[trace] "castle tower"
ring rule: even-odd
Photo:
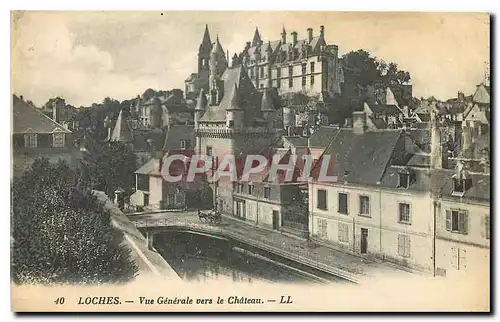
[[[259,33],[258,28],[256,27],[253,39],[251,45],[252,47],[257,46],[260,44],[261,44],[262,40],[261,42],[261,37]]]
[[[263,116],[264,119],[268,121],[269,128],[273,126],[273,122],[276,110],[273,102],[273,98],[271,96],[268,89],[263,92],[261,104],[261,112]]]
[[[209,70],[210,53],[211,53],[212,48],[212,44],[209,33],[208,26],[209,25],[206,25],[202,41],[199,47],[198,58],[198,74],[203,74],[204,72],[208,74]]]
[[[214,106],[219,104],[222,98],[223,94],[223,84],[221,81],[221,77],[228,65],[223,48],[222,48],[217,35],[217,39],[212,48],[210,55],[210,81],[209,85],[210,91],[210,105]]]
[[[244,123],[244,111],[242,105],[240,94],[236,83],[230,95],[229,101],[231,106],[226,109],[226,126],[229,128],[239,129],[243,127]]]

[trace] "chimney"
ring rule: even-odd
[[[320,36],[323,37],[324,37],[324,27],[322,24],[320,27]]]
[[[296,31],[293,31],[291,34],[293,38],[293,45],[294,47],[297,42],[297,35],[298,35]]]
[[[431,120],[430,124],[431,128],[431,145],[430,149],[431,155],[430,154],[431,160],[431,169],[442,169],[443,165],[443,156],[441,142],[441,134],[438,120],[437,119],[437,114],[435,111],[431,111]]]
[[[23,96],[24,95],[20,95],[19,97],[21,101],[24,101]]]
[[[246,42],[245,51],[247,51],[251,46],[251,42]]]
[[[308,34],[308,42],[310,43],[312,41],[313,37],[313,30],[312,28],[308,28],[307,30]]]
[[[362,111],[354,111],[353,114],[353,130],[355,134],[364,134],[366,127],[366,113]]]

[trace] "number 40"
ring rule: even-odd
[[[56,304],[60,305],[64,304],[65,300],[65,298],[64,297],[60,297],[58,298],[53,302]]]

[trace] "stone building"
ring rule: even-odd
[[[255,87],[260,90],[267,89],[273,87],[277,88],[280,95],[285,93],[302,92],[312,96],[320,96],[324,99],[340,94],[340,87],[343,80],[343,74],[339,62],[337,45],[327,45],[324,34],[324,26],[320,26],[319,35],[314,36],[312,27],[307,29],[307,37],[303,39],[298,39],[298,33],[294,30],[289,38],[284,27],[282,31],[280,40],[268,41],[263,40],[257,28],[252,42],[247,42],[243,51],[236,59],[247,71]]]

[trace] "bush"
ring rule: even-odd
[[[64,163],[50,164],[46,159],[36,160],[31,170],[24,173],[23,177],[14,179],[12,186],[12,276],[15,283],[75,284],[115,283],[132,280],[137,272],[136,264],[130,259],[130,251],[122,245],[122,233],[111,226],[110,214],[90,191],[79,188],[77,175]]]

